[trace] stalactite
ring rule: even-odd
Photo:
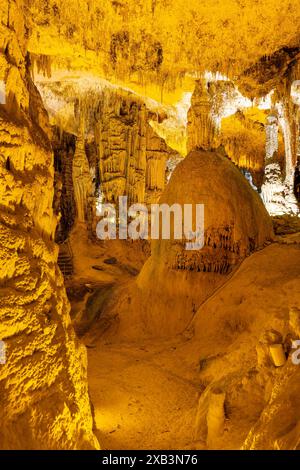
[[[286,105],[282,102],[277,105],[278,113],[278,118],[280,126],[282,130],[284,140],[285,148],[285,182],[288,187],[291,187],[293,183],[294,172],[293,153],[293,148],[291,126],[288,118]]]
[[[81,117],[79,128],[79,131],[76,143],[76,147],[73,162],[73,166],[72,170],[74,193],[76,203],[77,215],[76,220],[79,222],[87,222],[88,214],[88,206],[89,198],[93,196],[92,182],[89,165],[85,151],[84,126],[84,122]]]
[[[150,118],[149,113],[145,105],[129,94],[120,94],[107,91],[100,103],[95,133],[99,150],[100,172],[101,190],[107,202],[112,202],[122,195],[127,195],[129,203],[154,201],[159,197],[165,185],[166,163],[167,156],[172,152],[161,138],[157,136],[149,123]]]
[[[43,74],[44,77],[51,78],[52,74],[52,57],[44,54],[38,54],[30,53],[31,73],[34,80],[36,73],[39,74]]]
[[[213,229],[206,231],[204,241],[205,250],[199,250],[192,254],[187,251],[183,251],[177,254],[176,259],[172,267],[173,269],[180,270],[184,270],[200,272],[208,272],[222,274],[228,274],[241,258],[247,255],[247,250],[242,251],[240,243],[234,241],[233,232],[235,227],[231,226],[224,226],[217,229]]]

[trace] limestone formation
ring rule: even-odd
[[[205,79],[197,81],[193,95],[190,109],[188,114],[189,119],[187,127],[188,141],[188,147],[190,151],[199,148],[208,149],[216,149],[222,146],[227,156],[242,170],[250,172],[256,186],[260,188],[263,178],[265,162],[265,131],[264,124],[265,118],[263,112],[257,108],[255,113],[251,100],[243,97],[233,82],[212,76]]]
[[[54,195],[57,206],[55,213],[59,216],[59,220],[55,238],[56,242],[61,243],[67,239],[74,225],[76,214],[76,204],[74,195],[73,178],[73,163],[76,144],[76,140],[74,135],[63,132],[61,136],[58,128],[54,128],[53,131],[52,143],[54,152],[55,177]],[[57,179],[61,188],[58,194],[56,183]]]
[[[80,129],[78,137],[76,143],[76,147],[73,159],[72,172],[74,195],[77,210],[76,219],[79,223],[87,221],[88,205],[89,199],[93,197],[93,193],[92,180],[89,164],[85,151],[84,133],[84,129]]]
[[[186,249],[186,239],[174,240],[174,234],[171,230],[171,240],[152,240],[151,256],[144,266],[136,281],[130,290],[130,294],[119,294],[120,298],[115,307],[120,316],[120,331],[134,331],[140,327],[145,334],[168,335],[182,331],[202,303],[221,285],[227,280],[230,274],[242,260],[254,251],[264,246],[265,242],[272,239],[272,224],[260,198],[250,186],[238,169],[225,157],[213,152],[202,151],[191,152],[176,168],[160,200],[160,204],[167,203],[171,208],[173,204],[191,204],[195,211],[196,204],[204,204],[204,245],[202,249],[190,251]],[[130,317],[128,313],[128,306],[122,307],[126,302],[123,295],[131,297],[130,306]]]
[[[1,449],[91,449],[99,447],[92,431],[93,424],[87,388],[86,373],[86,349],[76,340],[69,316],[69,305],[65,292],[62,276],[57,267],[57,249],[53,242],[56,225],[56,219],[52,209],[54,171],[53,158],[49,138],[47,116],[38,93],[30,78],[25,62],[26,48],[26,32],[23,16],[23,2],[19,0],[8,2],[2,2],[0,9],[1,64],[5,69],[6,93],[6,104],[0,107],[1,210],[0,215],[1,248],[0,253],[1,262],[0,277],[1,296],[0,309],[0,337],[6,344],[6,363],[1,365],[0,374],[1,417],[0,444]]]
[[[299,210],[295,196],[291,187],[291,183],[287,184],[283,176],[280,163],[278,159],[278,153],[279,147],[278,143],[279,121],[278,114],[275,109],[267,118],[266,131],[266,151],[264,177],[264,181],[261,190],[262,198],[269,213],[274,216],[286,214],[297,215]],[[284,119],[281,117],[281,126],[286,130],[283,134],[286,148],[290,146],[287,141],[289,139],[288,132],[284,123]],[[286,152],[286,161],[290,158]]]
[[[47,108],[51,114],[53,123],[64,134],[77,137],[76,151],[72,165],[74,176],[74,189],[79,206],[79,218],[84,219],[84,214],[94,210],[96,206],[96,200],[92,200],[93,196],[101,194],[103,202],[112,203],[118,201],[119,196],[127,195],[129,204],[140,202],[149,204],[157,201],[165,186],[167,179],[167,160],[177,155],[154,130],[149,123],[165,118],[157,115],[147,107],[142,98],[130,92],[117,88],[96,86],[87,82],[86,89],[81,90],[78,84],[66,80],[65,84],[41,82],[40,89]],[[93,161],[87,168],[85,154],[88,146],[93,147]],[[90,172],[95,182],[92,190],[84,189],[85,183],[90,186]],[[60,87],[66,95],[64,106],[58,104],[61,102]],[[61,165],[67,165],[65,161],[68,155],[60,155]],[[81,125],[85,127],[84,136],[80,130]],[[63,192],[70,192],[63,184]],[[91,197],[90,205],[84,201]],[[79,95],[80,105],[76,102]],[[57,139],[55,139],[55,148],[57,148]],[[65,144],[62,140],[60,147]],[[79,180],[84,181],[82,186]]]
[[[225,397],[225,393],[220,390],[213,390],[210,396],[208,409],[207,416],[207,426],[208,430],[207,439],[207,443],[210,448],[215,448],[217,439],[223,435],[224,429],[225,414],[224,407]]]
[[[277,449],[300,449],[300,338],[300,83],[299,2],[288,0],[134,0],[0,0],[0,449],[135,449]],[[108,220],[120,228],[111,231],[112,239],[97,239],[102,203],[112,203],[118,211]],[[127,206],[138,203],[141,213],[130,210],[126,232],[122,210],[118,210],[118,196],[127,196]]]

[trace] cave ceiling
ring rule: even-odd
[[[80,0],[27,0],[29,50],[32,56],[45,56],[43,61],[50,62],[55,70],[86,71],[113,81],[119,81],[133,88],[147,87],[147,95],[158,99],[158,89],[163,89],[168,99],[175,102],[184,88],[189,90],[192,79],[205,71],[219,72],[235,81],[249,97],[260,96],[269,92],[276,84],[276,80],[282,81],[294,65],[299,55],[299,40],[300,2],[287,0],[188,0]]]

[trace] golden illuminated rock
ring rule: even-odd
[[[30,0],[1,0],[0,9],[0,449],[99,449],[98,434],[103,448],[220,449],[300,449],[299,352],[296,347],[300,329],[299,245],[300,159],[300,67],[299,2],[266,0]],[[126,195],[129,203],[160,204],[167,208],[163,218],[170,217],[171,231],[161,229],[151,240],[98,240],[96,236],[97,212],[104,202],[118,204],[118,197]],[[204,214],[204,226],[198,227],[197,246],[188,237],[195,227],[181,219],[174,230],[172,222],[190,210]],[[119,212],[111,220],[119,220]],[[276,233],[274,238],[271,214]]]
[[[1,259],[0,278],[1,295],[0,308],[0,337],[6,344],[6,363],[0,366],[0,415],[1,419],[0,444],[1,449],[97,449],[98,444],[92,430],[93,425],[86,381],[86,351],[76,338],[69,318],[69,304],[67,300],[62,276],[57,266],[57,249],[53,242],[56,222],[52,207],[54,170],[47,119],[40,97],[30,78],[25,65],[26,37],[23,19],[23,2],[18,0],[1,3],[1,17],[0,34],[2,42],[1,57],[6,62],[6,104],[0,105],[0,157],[1,161],[0,180],[1,203],[0,216]]]
[[[204,245],[202,249],[190,251],[186,249],[186,239],[175,240],[171,225],[171,240],[152,240],[151,256],[144,266],[135,283],[130,286],[130,292],[121,292],[119,300],[116,304],[113,311],[118,313],[120,320],[120,331],[135,333],[141,329],[144,334],[166,336],[183,331],[200,305],[221,285],[227,280],[230,274],[246,256],[261,247],[272,238],[273,231],[271,221],[260,198],[250,186],[238,169],[225,157],[213,152],[195,151],[189,154],[176,168],[160,200],[160,204],[167,203],[171,208],[173,204],[191,204],[194,209],[196,204],[204,204]],[[128,306],[126,297],[131,298]]]

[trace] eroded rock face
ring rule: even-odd
[[[205,219],[204,248],[194,251],[186,250],[185,240],[153,240],[152,245],[152,253],[138,277],[137,282],[121,295],[115,311],[120,313],[121,331],[134,333],[138,327],[142,328],[145,334],[168,335],[182,331],[198,308],[215,290],[227,280],[230,274],[246,256],[263,246],[267,240],[272,238],[272,224],[260,198],[236,167],[231,163],[229,159],[214,152],[193,151],[176,168],[160,200],[161,204],[165,203],[171,206],[175,203],[182,205],[187,204],[204,204]]]
[[[26,33],[23,18],[23,1],[2,2],[0,8],[1,68],[6,84],[6,95],[5,104],[0,106],[0,197],[1,201],[0,212],[0,289],[1,293],[0,310],[0,337],[4,342],[6,350],[6,361],[0,368],[1,425],[0,436],[0,449],[61,449],[96,448],[98,445],[92,431],[93,424],[88,396],[86,376],[86,355],[84,347],[78,344],[69,318],[69,305],[66,297],[62,276],[57,267],[57,249],[53,242],[56,225],[52,204],[54,172],[53,155],[50,150],[48,122],[40,97],[28,74],[25,61],[26,45],[24,40]]]

